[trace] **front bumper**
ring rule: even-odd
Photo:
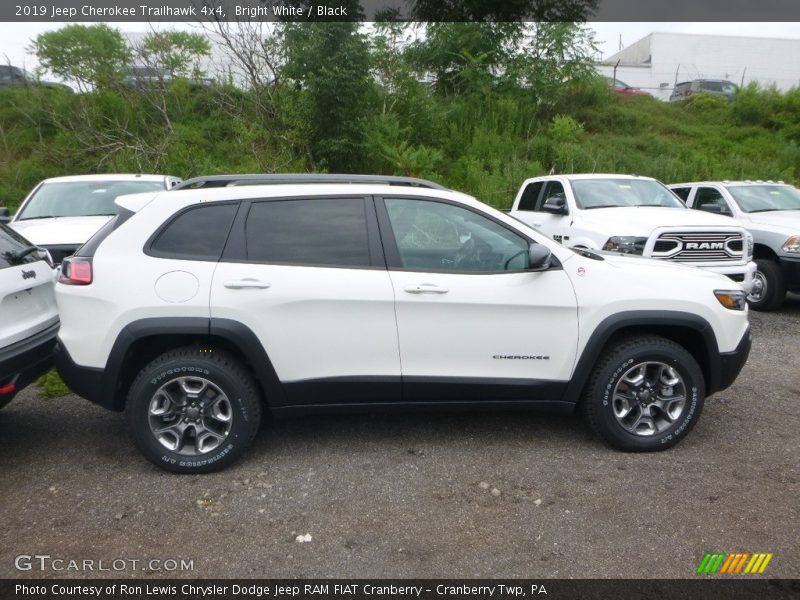
[[[779,263],[784,279],[787,290],[793,292],[800,292],[800,258],[786,257],[779,257]]]
[[[731,386],[740,373],[748,358],[752,344],[752,336],[750,326],[748,328],[734,351],[719,354],[719,359],[718,380],[708,394],[723,390]]]
[[[744,265],[720,266],[701,266],[701,268],[724,275],[736,282],[740,284],[745,293],[750,294],[753,288],[755,274],[757,269],[755,262],[751,261]]]
[[[56,323],[41,332],[8,347],[0,350],[0,388],[12,385],[14,390],[3,395],[12,395],[34,381],[52,367],[54,363],[53,353],[60,323]]]

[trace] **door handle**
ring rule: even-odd
[[[246,279],[226,281],[223,287],[230,289],[268,289],[272,284],[255,279],[249,278],[244,278]]]
[[[405,292],[415,294],[427,293],[444,294],[449,292],[448,288],[442,287],[435,284],[425,283],[404,287]]]

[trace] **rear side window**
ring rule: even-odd
[[[255,202],[251,206],[246,225],[247,260],[268,263],[286,263],[290,264],[361,267],[371,266],[370,260],[365,200],[361,198],[317,198]]]
[[[178,214],[161,230],[151,245],[149,254],[159,257],[193,260],[218,261],[222,252],[239,203],[208,203],[193,207]]]
[[[12,266],[34,262],[42,260],[41,254],[37,252],[31,253],[21,258],[17,258],[16,254],[31,246],[24,238],[7,226],[0,224],[0,270]]]
[[[685,202],[687,201],[690,193],[691,189],[690,187],[681,187],[677,188],[670,188],[675,194]]]
[[[528,211],[532,211],[536,210],[536,202],[539,196],[544,183],[545,182],[539,181],[527,185],[521,197],[517,210]]]

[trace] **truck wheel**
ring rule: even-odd
[[[685,437],[698,420],[704,403],[705,385],[702,372],[692,355],[678,344],[661,337],[648,336],[626,338],[607,348],[590,376],[582,401],[584,415],[590,427],[599,438],[610,446],[623,451],[657,451],[672,447]]]
[[[211,348],[187,347],[164,353],[144,367],[131,385],[125,409],[130,432],[137,446],[147,459],[163,469],[178,473],[204,473],[219,470],[231,464],[251,445],[259,426],[261,415],[261,403],[255,382],[249,372],[230,354]]]
[[[747,299],[751,309],[759,311],[768,311],[778,309],[784,302],[786,290],[783,275],[779,267],[774,261],[766,259],[755,259],[757,267],[754,279],[753,289]]]

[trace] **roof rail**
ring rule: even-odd
[[[370,175],[325,174],[245,174],[241,175],[217,175],[196,177],[182,181],[170,190],[177,190],[255,185],[306,184],[379,184],[423,188],[441,190],[448,190],[444,186],[428,180],[409,177]]]

